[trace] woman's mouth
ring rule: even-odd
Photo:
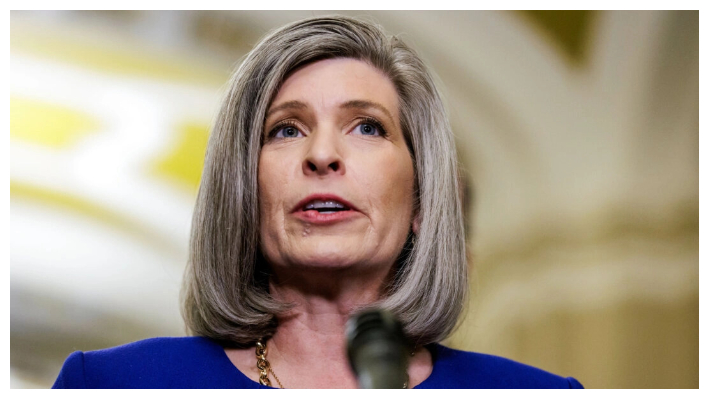
[[[303,211],[315,210],[320,213],[324,213],[326,214],[343,211],[350,210],[350,208],[343,204],[337,201],[331,200],[325,200],[327,201],[319,200],[315,200],[310,202],[303,207]]]
[[[328,194],[322,194],[318,195],[312,195],[307,197],[298,203],[294,210],[293,214],[298,218],[309,223],[320,224],[328,224],[345,220],[354,217],[358,212],[350,203],[336,196]]]

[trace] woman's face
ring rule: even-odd
[[[261,247],[267,261],[274,267],[361,268],[372,267],[388,271],[401,251],[412,224],[414,177],[413,163],[400,126],[398,96],[392,82],[382,73],[365,62],[352,59],[339,58],[315,62],[298,69],[287,78],[270,106],[266,116],[264,138],[259,164],[260,231]]]

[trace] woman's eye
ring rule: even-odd
[[[276,131],[273,137],[284,138],[291,138],[300,137],[304,136],[302,134],[296,127],[292,126],[284,126]]]
[[[355,132],[359,133],[363,135],[378,136],[382,134],[382,133],[378,127],[374,124],[370,123],[362,123],[355,127]]]

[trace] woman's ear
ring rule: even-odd
[[[419,234],[420,226],[420,213],[417,213],[414,218],[412,224],[412,230],[415,235],[417,235]]]

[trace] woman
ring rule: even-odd
[[[398,316],[411,349],[406,387],[432,388],[515,387],[582,387],[578,382],[497,357],[452,350],[437,344],[452,332],[462,310],[468,288],[462,210],[456,177],[457,163],[453,137],[437,89],[424,64],[411,49],[373,24],[346,17],[322,17],[296,22],[271,33],[252,50],[235,73],[211,135],[193,221],[190,259],[183,290],[183,316],[194,337],[152,339],[102,351],[73,353],[65,363],[54,387],[182,387],[255,388],[274,383],[285,388],[353,388],[358,386],[346,356],[344,325],[352,312],[376,304]]]

